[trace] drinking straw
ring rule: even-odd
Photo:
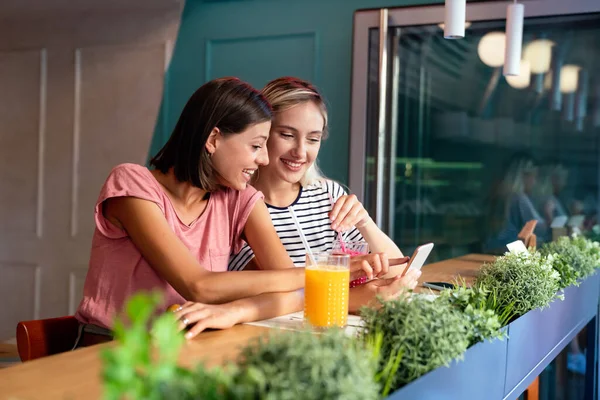
[[[346,250],[345,245],[343,239],[343,237],[340,232],[336,232],[336,235],[339,241],[340,241],[341,251],[346,254]],[[331,206],[332,210],[334,206],[334,201],[332,196],[331,193],[327,192],[328,194]]]
[[[313,265],[317,265],[314,255],[311,250],[308,242],[301,228],[300,224],[296,215],[291,205],[290,207],[289,205],[288,210],[293,220],[300,237],[301,240],[304,246],[308,256],[311,261]]]

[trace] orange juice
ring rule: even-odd
[[[349,268],[330,265],[320,265],[318,266],[307,266],[305,270],[305,305],[304,314],[305,318],[312,326],[319,327],[345,326],[347,321],[349,293]]]

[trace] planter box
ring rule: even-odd
[[[504,376],[506,368],[507,339],[488,342],[477,343],[465,352],[463,361],[453,361],[449,367],[440,367],[426,374],[390,395],[387,399],[394,400],[412,400],[417,399],[421,400],[468,399],[498,399],[503,397],[504,389]]]
[[[574,286],[565,289],[565,301],[554,300],[547,309],[530,311],[508,325],[508,339],[479,343],[468,349],[464,355],[464,361],[453,361],[450,367],[440,367],[391,394],[388,399],[395,400],[410,399],[437,400],[462,398],[467,399],[513,399],[519,396],[540,373],[556,356],[594,317],[598,311],[600,288],[600,274],[596,273],[585,280],[578,287]]]
[[[566,288],[564,293],[565,301],[556,300],[550,304],[550,308],[534,310],[519,318],[508,325],[508,333],[507,366],[504,397],[511,395],[514,399],[527,388],[527,387],[558,354],[597,313],[600,288],[600,274],[596,273],[585,280],[578,287],[574,286]]]

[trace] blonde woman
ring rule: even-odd
[[[512,159],[502,181],[500,190],[492,200],[492,216],[497,221],[493,227],[492,234],[485,244],[485,250],[489,252],[504,252],[507,244],[516,240],[519,232],[528,221],[537,219],[536,231],[538,245],[551,240],[551,232],[550,227],[553,211],[551,203],[542,213],[537,209],[532,198],[539,185],[538,180],[539,168],[528,155],[516,154]]]
[[[276,230],[289,255],[296,266],[304,265],[306,252],[290,212],[290,207],[298,218],[302,230],[313,251],[330,251],[338,234],[346,241],[366,240],[372,253],[381,255],[382,269],[388,269],[388,258],[404,257],[402,253],[393,241],[379,229],[355,195],[348,195],[340,184],[326,178],[320,172],[316,162],[322,141],[328,137],[328,117],[325,103],[319,91],[308,82],[293,77],[283,77],[268,83],[262,92],[273,108],[273,119],[267,146],[270,163],[260,167],[252,182],[253,186],[264,194],[267,207]],[[411,271],[406,276],[389,279],[377,279],[351,289],[350,310],[355,311],[378,295],[384,298],[393,298],[406,289],[415,288],[420,272]],[[229,270],[269,268],[256,260],[253,250],[249,246],[245,246],[230,259]]]

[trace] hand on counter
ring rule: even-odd
[[[207,304],[192,302],[186,302],[183,306],[170,310],[175,313],[176,318],[180,321],[179,326],[180,331],[189,328],[185,335],[186,339],[191,339],[206,329],[224,329],[232,327],[239,322],[238,314],[232,303],[217,305]]]

